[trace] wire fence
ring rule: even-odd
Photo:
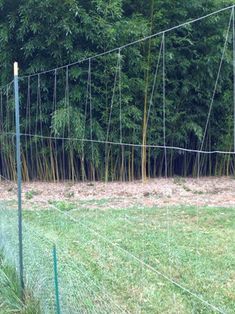
[[[46,313],[227,313],[232,313],[234,303],[224,287],[230,283],[234,259],[230,256],[233,249],[232,239],[227,241],[218,229],[227,227],[226,232],[231,233],[230,224],[233,218],[233,210],[226,209],[227,220],[223,220],[224,209],[201,209],[199,205],[192,208],[182,207],[173,209],[168,206],[153,208],[109,208],[106,203],[98,210],[88,206],[82,211],[78,204],[72,211],[47,204],[46,208],[40,208],[35,203],[36,208],[25,209],[23,219],[23,243],[24,277],[25,283],[40,302],[41,312]],[[180,155],[180,159],[175,163],[189,160],[190,173],[196,172],[198,180],[203,169],[209,167],[212,155],[234,156],[231,144],[228,150],[204,150],[205,141],[208,137],[208,125],[231,29],[231,24],[234,17],[234,5],[216,13],[232,9],[229,21],[225,26],[226,35],[222,47],[222,56],[219,54],[219,67],[206,118],[204,132],[198,149],[191,148],[191,142],[187,142],[184,147],[172,145],[173,141],[167,131],[166,72],[165,46],[166,34],[177,29],[176,27],[146,38],[154,38],[158,53],[157,66],[151,76],[153,83],[149,106],[146,114],[147,122],[154,124],[155,118],[152,114],[154,94],[158,77],[160,60],[162,60],[162,94],[160,94],[162,106],[157,113],[161,127],[160,135],[141,142],[141,128],[135,130],[123,129],[123,117],[126,115],[122,100],[122,58],[127,58],[129,49],[135,44],[139,44],[142,40],[123,46],[106,53],[119,52],[111,57],[112,64],[111,83],[108,88],[109,100],[99,119],[105,122],[100,129],[94,121],[95,106],[101,106],[96,97],[103,85],[94,87],[92,72],[93,68],[103,69],[103,54],[80,61],[82,76],[77,79],[71,73],[77,63],[25,77],[20,78],[21,116],[22,125],[21,140],[22,173],[24,179],[73,180],[132,179],[136,176],[129,173],[136,172],[139,176],[141,150],[148,149],[148,166],[161,164],[160,174],[168,175],[168,167],[172,165],[173,155],[169,153],[175,151]],[[13,83],[1,88],[0,107],[1,180],[16,180],[14,97]],[[16,202],[9,203],[0,202],[0,247],[7,258],[19,271],[18,214]],[[70,90],[71,86],[76,87],[79,82],[84,87],[82,96],[71,95]],[[82,99],[82,115],[76,108],[71,106],[71,100],[77,97]],[[228,159],[228,173],[234,172],[234,158]],[[223,259],[216,250],[224,244]],[[212,229],[208,231],[210,218],[214,224]],[[113,175],[119,165],[120,173]],[[130,143],[124,142],[123,138],[129,138]],[[184,27],[192,22],[188,22],[178,27]],[[136,154],[139,163],[136,167]],[[97,161],[98,154],[102,162]],[[116,158],[109,158],[112,153]],[[156,149],[151,156],[151,150]],[[128,137],[131,130],[132,136]]]
[[[56,240],[57,244],[56,249],[56,257],[53,251],[55,246],[52,240],[48,240],[45,236],[28,222],[24,222],[23,227],[23,231],[24,239],[23,243],[24,253],[24,261],[25,285],[37,300],[40,300],[40,308],[43,313],[59,313],[59,306],[62,313],[111,313],[127,313],[128,311],[121,307],[97,280],[94,280],[93,274],[82,265],[73,257],[64,244],[60,245],[59,239]],[[17,210],[10,205],[0,204],[1,227],[0,232],[1,238],[0,247],[10,264],[18,269],[19,256],[18,253],[18,223]],[[56,288],[55,280],[59,284]],[[58,266],[55,268],[55,261]],[[58,301],[56,296],[58,292]],[[65,229],[67,224],[64,224]]]

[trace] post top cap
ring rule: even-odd
[[[14,76],[18,76],[18,62],[14,62]]]

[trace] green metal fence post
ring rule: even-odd
[[[56,313],[59,314],[61,313],[60,308],[60,304],[59,291],[58,274],[57,257],[56,247],[54,244],[53,249],[53,254],[54,270],[54,277],[55,293],[56,309]]]
[[[19,271],[20,277],[21,297],[23,301],[24,295],[24,288],[23,267],[23,253],[22,220],[22,211],[21,186],[22,182],[21,171],[21,164],[20,143],[20,124],[19,103],[19,94],[18,73],[18,64],[16,61],[14,64],[14,87],[15,105],[15,109],[16,131],[16,148],[17,170],[17,175],[18,197],[18,228],[19,250]]]

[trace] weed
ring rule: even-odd
[[[197,191],[196,189],[194,192],[193,190],[193,194],[197,195],[201,195],[205,193],[204,192],[200,190]]]
[[[39,194],[39,192],[34,190],[29,190],[31,191],[27,191],[25,194],[25,198],[28,200],[32,199],[33,197]]]
[[[67,198],[73,198],[74,196],[74,192],[72,191],[68,191],[64,193],[64,196]]]
[[[182,186],[185,191],[187,192],[191,192],[191,189],[185,185]]]
[[[49,201],[49,204],[53,205],[61,211],[69,211],[74,209],[78,206],[74,203],[73,203],[65,201]]]
[[[20,291],[19,278],[17,274],[16,269],[8,263],[8,261],[4,258],[3,253],[0,252],[0,313],[8,313],[31,314],[40,314],[41,312],[38,300],[34,298],[26,287],[24,301],[23,303],[20,297]]]

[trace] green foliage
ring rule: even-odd
[[[25,291],[25,303],[22,302],[20,298],[20,292],[19,279],[15,268],[10,265],[1,252],[0,253],[0,313],[8,313],[31,314],[39,314],[41,313],[38,301],[30,295],[29,290]]]
[[[69,134],[73,134],[73,138],[80,139],[84,138],[84,117],[82,117],[80,111],[76,108],[72,108],[71,106],[67,108],[63,107],[54,112],[52,119],[52,130],[54,135],[57,136],[65,138],[69,136]],[[68,140],[66,144],[66,147],[75,149],[77,152],[81,152],[83,144],[84,143],[79,141],[73,140]]]
[[[12,1],[1,0],[0,5],[0,83],[4,83],[12,78],[12,64],[15,59],[20,63],[20,74],[28,74],[49,69],[73,62],[119,46],[148,35],[184,22],[192,18],[204,15],[233,2],[213,0],[188,1],[163,1],[97,0],[81,1],[73,0],[64,1],[46,0]],[[126,143],[142,144],[144,113],[144,102],[146,98],[148,109],[161,42],[161,36],[121,49],[121,79],[117,75],[119,69],[117,64],[118,56],[117,52],[91,60],[91,78],[89,86],[88,60],[67,69],[63,67],[57,71],[56,96],[54,83],[55,73],[51,72],[38,76],[31,77],[30,82],[26,79],[21,79],[21,110],[22,132],[49,136],[103,141],[107,140],[107,129],[109,128],[108,141],[120,142],[120,101],[119,86],[121,88],[122,124],[122,141]],[[166,145],[198,149],[202,141],[210,103],[220,61],[231,11],[227,11],[199,22],[191,24],[166,34]],[[33,137],[22,144],[25,153],[30,177],[45,177],[52,161],[69,165],[64,171],[63,178],[80,177],[81,169],[84,168],[83,178],[91,178],[91,167],[95,167],[96,177],[103,177],[103,162],[116,169],[109,170],[118,178],[121,165],[119,147],[108,148],[98,144],[91,146],[89,142],[75,140],[53,143]],[[232,67],[232,33],[230,29],[227,47],[216,92],[208,130],[203,148],[211,150],[229,150],[233,148]],[[147,144],[163,145],[162,72],[162,56],[147,129]],[[0,113],[6,118],[2,128],[9,133],[14,127],[14,121],[10,118],[14,111],[10,97],[3,90],[3,108]],[[124,168],[134,158],[134,176],[138,177],[141,154],[139,149],[126,148],[124,155]],[[184,174],[184,170],[180,167],[185,157],[177,152],[171,153],[170,173]],[[154,163],[158,165],[161,175],[163,152],[149,151],[149,175],[155,175],[153,168]],[[188,159],[187,174],[194,174],[196,156]],[[10,141],[1,140],[4,153],[12,152],[12,146]],[[220,160],[213,159],[214,174]],[[207,165],[209,161],[205,158],[205,174],[210,171]],[[52,156],[48,147],[54,148]],[[61,173],[52,176],[61,178]],[[89,107],[92,103],[92,117]],[[38,160],[40,152],[43,159]],[[77,169],[73,163],[77,160]],[[10,109],[4,109],[5,104]],[[113,101],[112,113],[110,108]]]
[[[49,203],[53,205],[61,211],[72,211],[70,210],[76,209],[77,205],[74,203],[69,202],[65,201],[50,201]]]

